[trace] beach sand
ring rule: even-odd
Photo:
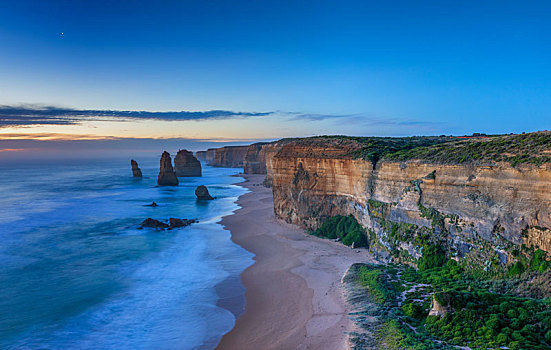
[[[240,185],[252,190],[239,198],[238,203],[241,207],[232,215],[224,217],[221,223],[232,233],[232,240],[255,255],[255,263],[243,272],[241,277],[246,290],[246,305],[244,314],[238,319],[234,328],[222,338],[217,349],[254,350],[275,349],[325,349],[336,350],[348,348],[348,337],[346,333],[353,329],[352,321],[348,317],[349,308],[345,300],[341,282],[341,278],[353,263],[364,262],[376,262],[365,249],[352,249],[342,244],[308,235],[302,229],[275,218],[273,206],[272,190],[261,185],[265,175],[244,175],[246,181]]]

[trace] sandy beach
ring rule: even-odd
[[[218,349],[325,349],[338,350],[347,348],[347,333],[354,327],[348,316],[349,308],[345,300],[340,279],[354,262],[375,262],[366,250],[349,248],[341,244],[307,235],[302,229],[275,218],[271,190],[261,185],[265,175],[245,175],[245,181],[240,185],[252,190],[239,198],[238,203],[241,207],[232,215],[223,218],[222,223],[232,234],[232,240],[255,255],[255,263],[242,273],[242,281],[246,289],[246,309],[232,330],[221,339]]]

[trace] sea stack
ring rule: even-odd
[[[131,165],[132,169],[133,177],[138,178],[142,178],[142,174],[141,170],[138,166],[138,164],[135,160],[131,160]]]
[[[196,188],[195,193],[197,197],[197,199],[202,200],[213,200],[214,198],[210,195],[206,186],[202,185]]]
[[[193,154],[193,153],[186,150],[179,150],[174,160],[174,170],[177,177],[196,177],[201,176],[201,166],[200,162]]]
[[[168,152],[164,151],[161,158],[160,163],[160,171],[158,177],[158,186],[178,186],[178,180],[176,175],[173,169],[170,155]]]

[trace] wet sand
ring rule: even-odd
[[[232,240],[255,255],[255,263],[244,271],[241,276],[246,291],[245,295],[246,301],[245,311],[231,331],[223,337],[217,349],[255,350],[274,349],[327,349],[336,350],[348,348],[348,337],[347,332],[353,329],[353,323],[348,317],[349,307],[345,300],[341,280],[347,269],[354,263],[375,261],[366,250],[350,248],[338,243],[308,235],[302,229],[275,218],[273,207],[272,190],[261,185],[265,175],[245,175],[245,182],[240,185],[252,190],[239,198],[238,203],[241,207],[232,215],[224,217],[221,223],[232,233]]]

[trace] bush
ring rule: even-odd
[[[328,219],[322,224],[320,228],[313,232],[314,235],[331,239],[341,239],[342,243],[350,247],[353,243],[355,247],[367,247],[368,245],[367,235],[364,229],[352,215],[344,216],[337,215]]]

